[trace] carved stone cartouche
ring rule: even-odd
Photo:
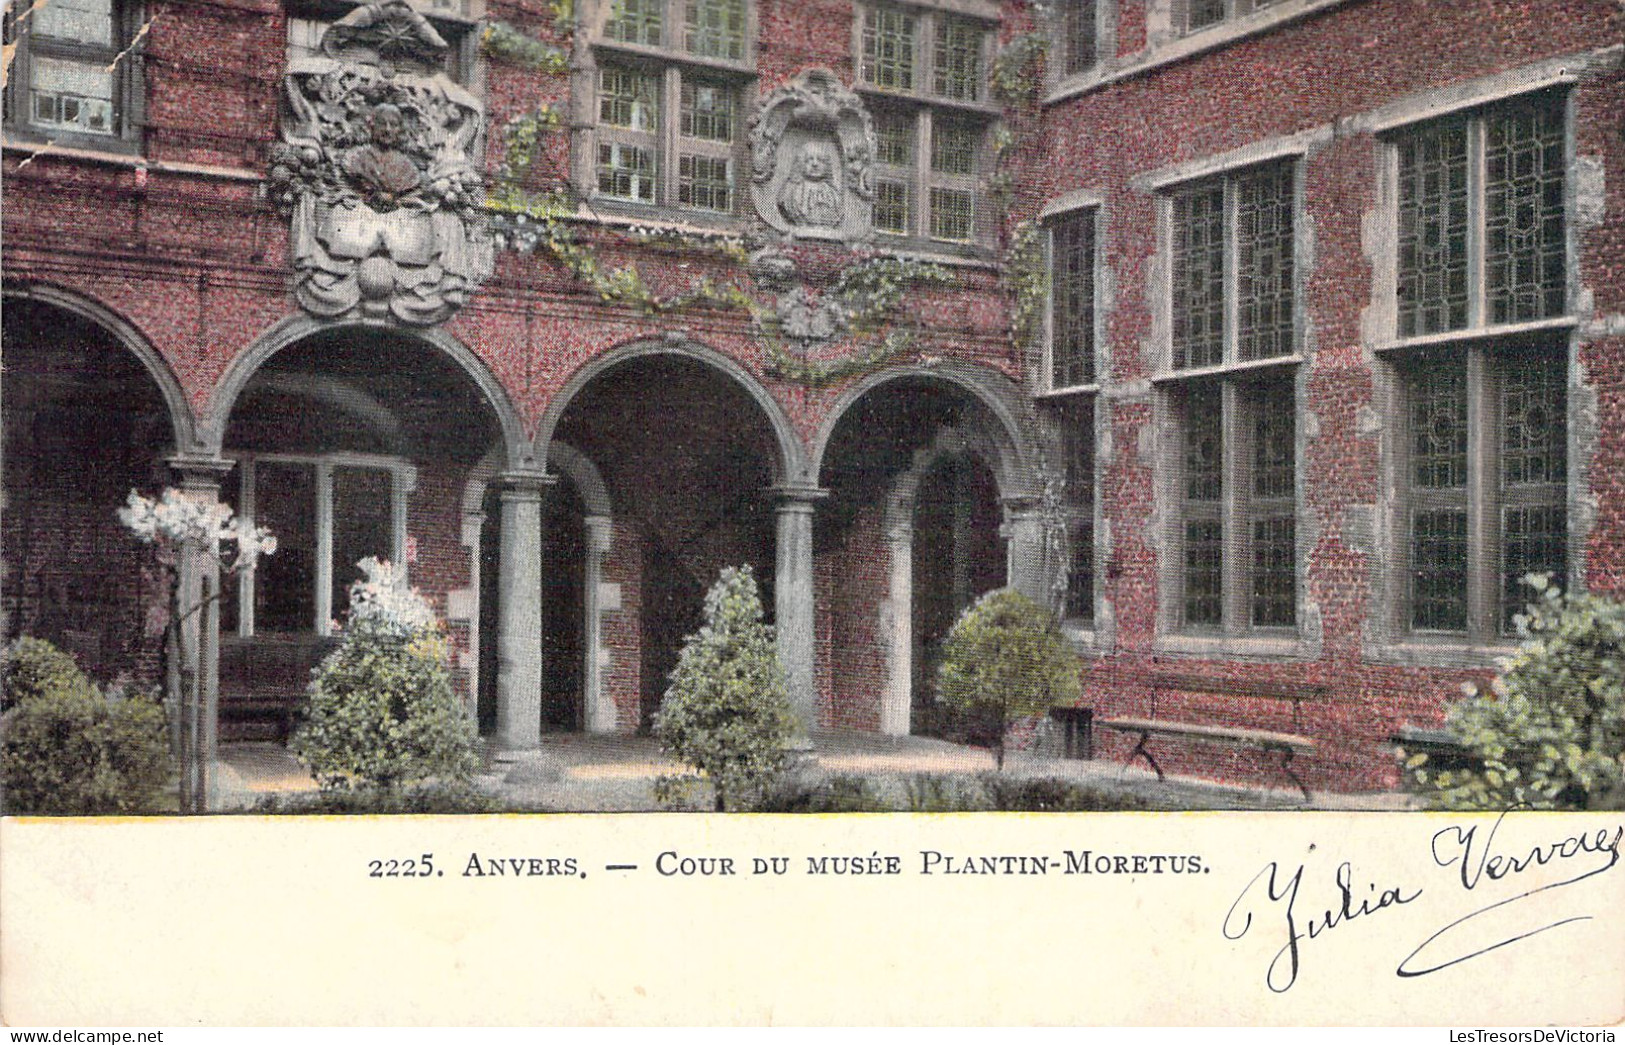
[[[493,271],[493,244],[479,208],[484,186],[472,150],[483,116],[480,102],[445,75],[441,61],[447,44],[425,19],[401,0],[359,7],[329,28],[321,40],[322,56],[291,62],[286,81],[281,143],[274,153],[269,179],[272,200],[290,220],[294,295],[303,309],[321,317],[390,317],[411,325],[433,325],[445,321]]]
[[[749,127],[752,159],[752,201],[759,216],[776,231],[792,236],[862,242],[872,235],[874,141],[871,119],[860,98],[826,69],[807,70],[764,98]]]

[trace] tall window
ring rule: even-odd
[[[1394,138],[1399,180],[1397,286],[1400,337],[1405,337],[1538,320],[1563,315],[1566,309],[1564,97],[1558,92],[1547,93],[1409,129]]]
[[[1055,54],[1061,76],[1075,75],[1093,67],[1098,62],[1099,36],[1099,6],[1096,0],[1063,0],[1057,13]]]
[[[1063,477],[1071,565],[1064,610],[1068,619],[1088,627],[1094,620],[1095,588],[1095,428],[1096,336],[1095,272],[1097,212],[1091,208],[1063,212],[1046,223],[1051,294],[1042,383],[1049,392],[1062,393],[1049,402],[1062,435],[1065,457]]]
[[[1186,631],[1235,634],[1253,629],[1292,628],[1297,624],[1296,481],[1294,230],[1295,174],[1292,162],[1280,162],[1182,186],[1168,200],[1171,267],[1171,371],[1163,378],[1167,406],[1177,437],[1175,503],[1172,622]]]
[[[240,458],[237,505],[243,518],[278,535],[278,553],[258,559],[252,572],[237,578],[222,605],[222,626],[242,634],[330,634],[331,621],[347,612],[350,584],[360,577],[355,564],[369,556],[402,562],[407,494],[415,482],[412,468],[402,461],[370,455],[327,457],[288,455],[253,455]]]
[[[672,207],[718,214],[733,214],[738,207],[739,150],[743,127],[741,88],[750,74],[749,8],[744,0],[605,0],[595,44],[596,129],[590,181],[598,199]]]
[[[869,89],[877,136],[875,226],[883,233],[954,243],[975,243],[991,225],[978,189],[984,175],[982,151],[994,111],[986,100],[986,76],[991,40],[990,28],[979,21],[939,11],[872,4],[857,9],[858,87]]]
[[[1396,333],[1404,347],[1394,357],[1404,404],[1397,425],[1399,495],[1395,521],[1405,563],[1400,624],[1414,634],[1454,636],[1485,644],[1512,633],[1514,617],[1529,599],[1521,577],[1546,572],[1567,585],[1567,346],[1562,334],[1506,336],[1510,327],[1567,317],[1565,97],[1559,91],[1546,91],[1400,130],[1390,139],[1397,171]]]
[[[139,144],[133,110],[139,105],[138,58],[122,54],[140,20],[137,5],[111,0],[38,0],[32,6],[22,1],[5,15],[5,42],[16,47],[5,93],[5,117],[8,127],[21,135],[81,147],[128,150]]]

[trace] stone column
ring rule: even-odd
[[[218,755],[220,549],[195,544],[182,548],[177,566],[179,627],[179,706],[170,710],[179,724],[180,802],[182,812],[203,813],[211,809],[215,779],[214,764]],[[177,488],[189,499],[207,506],[219,502],[222,481],[234,466],[233,462],[217,458],[182,456],[169,460],[177,478]]]
[[[912,601],[912,553],[913,527],[911,515],[890,530],[887,537],[891,557],[889,595],[882,621],[882,634],[888,645],[888,675],[882,701],[879,732],[889,735],[904,736],[909,734],[911,725],[913,652]]]
[[[775,589],[776,632],[779,654],[788,678],[791,703],[799,721],[797,730],[804,739],[817,724],[817,700],[814,658],[815,642],[815,616],[812,526],[815,503],[829,492],[813,486],[783,486],[772,490],[778,500]]]
[[[538,472],[511,472],[499,476],[501,509],[497,699],[497,740],[502,749],[536,749],[540,743],[540,714],[543,671],[541,502],[544,488],[554,480]]]
[[[1046,549],[1046,538],[1042,515],[1037,498],[1008,498],[1004,500],[1005,518],[1002,533],[1007,542],[1007,585],[1021,592],[1042,606],[1049,606],[1051,568]]]
[[[613,733],[617,723],[616,707],[607,697],[603,683],[604,652],[602,638],[602,614],[601,601],[602,565],[613,536],[612,520],[607,516],[587,515],[584,520],[586,531],[583,598],[584,606],[584,653],[583,696],[585,708],[585,728],[590,733]]]

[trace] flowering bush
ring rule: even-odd
[[[162,708],[144,694],[104,693],[73,663],[72,658],[42,640],[24,637],[5,649],[3,663],[7,704],[0,755],[3,759],[6,812],[18,814],[75,815],[137,813],[159,809],[171,769]]]
[[[426,599],[406,586],[399,572],[388,563],[369,558],[359,564],[366,577],[351,586],[351,611],[340,646],[313,673],[308,721],[293,738],[290,747],[310,768],[323,789],[377,788],[391,790],[430,781],[465,784],[478,767],[477,733],[453,692],[449,667],[449,644]]]
[[[703,772],[714,787],[717,811],[751,807],[788,764],[793,722],[786,680],[774,646],[773,629],[762,622],[763,612],[752,571],[748,567],[725,569],[705,597],[705,624],[684,646],[654,726],[664,749]],[[661,794],[674,797],[679,789],[669,780],[661,782]]]
[[[1480,764],[1475,769],[1435,770],[1421,753],[1408,760],[1413,782],[1435,807],[1451,809],[1504,809],[1522,805],[1543,809],[1625,808],[1625,603],[1589,595],[1563,595],[1543,577],[1530,577],[1538,599],[1515,620],[1523,642],[1517,653],[1500,661],[1500,673],[1486,694],[1472,687],[1468,697],[1450,710],[1447,725]]]
[[[186,543],[192,542],[216,555],[228,570],[247,567],[260,555],[275,553],[277,540],[265,528],[245,527],[225,503],[206,504],[186,496],[174,488],[167,488],[156,501],[131,490],[126,506],[118,511],[119,520],[143,542],[156,545],[161,559],[168,565],[174,565],[179,548]]]

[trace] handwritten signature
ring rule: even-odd
[[[1455,868],[1452,885],[1471,894],[1485,884],[1509,880],[1537,868],[1553,864],[1577,873],[1496,900],[1452,921],[1431,934],[1401,960],[1395,970],[1398,977],[1416,977],[1442,970],[1564,925],[1592,919],[1592,914],[1576,914],[1506,936],[1486,945],[1450,945],[1466,926],[1536,895],[1572,885],[1611,870],[1619,861],[1624,825],[1577,833],[1510,852],[1496,850],[1496,836],[1511,811],[1506,811],[1483,833],[1480,825],[1453,825],[1434,832],[1429,852],[1437,868]],[[1424,892],[1422,885],[1377,883],[1357,875],[1352,860],[1339,862],[1332,876],[1340,898],[1332,905],[1301,912],[1299,902],[1309,864],[1288,865],[1272,860],[1250,879],[1227,911],[1221,928],[1226,939],[1240,940],[1273,910],[1285,940],[1266,968],[1265,981],[1271,992],[1284,993],[1298,981],[1304,945],[1349,922],[1414,903]]]

